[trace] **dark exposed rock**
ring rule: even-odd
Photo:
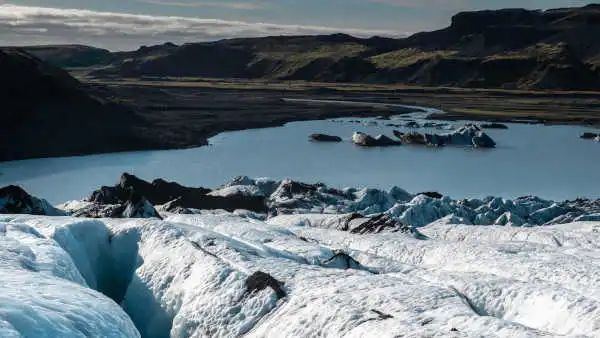
[[[162,219],[151,203],[143,196],[139,195],[134,195],[126,202],[123,214],[123,218],[157,218]]]
[[[425,320],[421,322],[421,326],[425,326],[433,322],[435,320],[432,318],[429,318],[425,319]]]
[[[438,199],[444,198],[443,197],[443,195],[437,192],[423,192],[417,195],[423,195],[431,198]]]
[[[581,139],[593,139],[599,136],[600,134],[589,132],[584,132],[586,133],[582,133],[580,136]]]
[[[71,216],[75,217],[90,218],[123,218],[123,213],[125,209],[125,206],[120,204],[100,204],[94,203],[79,209],[72,211]]]
[[[111,187],[103,186],[101,188],[93,192],[85,201],[96,203],[100,205],[104,205],[119,204],[127,198],[123,194],[123,190],[118,186]]]
[[[309,195],[314,193],[318,190],[318,186],[316,185],[309,184],[298,182],[291,180],[283,180],[279,186],[274,193],[273,192],[274,197],[284,197],[291,198],[295,195]]]
[[[64,215],[64,213],[52,206],[46,201],[30,195],[25,190],[18,186],[11,185],[1,188],[0,189],[0,214],[20,214],[43,215],[53,216]]]
[[[476,147],[481,148],[494,148],[496,145],[495,141],[485,133],[480,133],[472,138],[473,145]]]
[[[266,213],[268,209],[266,202],[266,198],[262,196],[255,196],[233,195],[225,197],[205,195],[184,195],[181,200],[181,205],[187,208],[205,210],[215,210],[220,209],[228,211],[233,211],[241,209],[262,213]]]
[[[427,140],[425,136],[425,135],[418,133],[413,132],[409,133],[403,133],[398,131],[394,131],[394,135],[404,144],[406,144],[427,145]]]
[[[86,200],[101,204],[125,204],[135,196],[144,196],[152,205],[158,205],[177,200],[177,207],[194,209],[207,210],[221,209],[229,211],[233,211],[239,209],[244,209],[257,212],[265,213],[267,209],[265,197],[259,196],[255,196],[233,195],[224,197],[207,195],[211,190],[203,188],[196,188],[186,187],[174,182],[170,182],[160,179],[155,180],[151,183],[140,179],[133,175],[125,173],[121,176],[120,183],[113,187],[104,187],[94,193]]]
[[[166,203],[159,207],[159,210],[171,213],[178,214],[193,214],[193,212],[187,208],[183,207],[181,204],[181,198],[178,198]]]
[[[310,140],[320,142],[342,142],[342,138],[337,136],[333,136],[324,134],[313,134],[311,135],[310,136]]]
[[[144,197],[135,193],[131,193],[127,200],[123,201],[118,201],[112,204],[93,202],[83,208],[77,209],[71,211],[71,216],[89,218],[154,218],[163,219],[160,215],[148,200]]]
[[[373,137],[369,135],[359,132],[355,132],[352,138],[353,143],[359,146],[366,147],[381,147],[401,145],[402,143],[394,140],[384,135],[378,135],[377,137]]]
[[[401,145],[401,143],[392,139],[387,136],[383,135],[377,135],[379,136],[375,137],[376,145],[379,146],[392,146]]]
[[[382,320],[394,318],[394,316],[384,313],[381,311],[375,309],[371,309],[371,313],[372,312],[378,315],[380,320]]]
[[[484,123],[480,125],[481,128],[486,129],[508,129],[508,126],[504,124],[500,123],[495,123]]]
[[[276,293],[278,300],[287,296],[287,294],[282,288],[284,283],[279,281],[270,275],[261,271],[257,271],[246,279],[245,283],[247,292],[250,293],[254,292],[261,291],[269,287]]]
[[[346,269],[363,269],[362,265],[359,262],[342,250],[333,250],[333,256],[329,259],[321,263],[322,266]]]
[[[125,173],[121,177],[119,185],[122,191],[133,191],[138,194],[145,197],[153,204],[164,204],[176,198],[181,197],[185,198],[197,195],[205,195],[211,191],[210,189],[200,188],[194,188],[186,187],[174,182],[168,182],[162,179],[157,179],[150,183],[140,179],[133,175]]]
[[[352,139],[353,143],[360,146],[367,147],[372,147],[376,145],[376,143],[375,139],[371,136],[363,133],[357,132],[353,135]]]
[[[106,152],[146,149],[156,147],[158,142],[151,141],[151,131],[162,133],[161,129],[144,117],[140,111],[114,98],[114,94],[109,89],[82,84],[63,70],[44,62],[20,49],[3,47],[0,51],[0,69],[2,76],[0,83],[0,100],[2,104],[0,115],[0,161],[18,160],[27,158],[77,155]],[[160,142],[166,146],[172,140],[166,136]]]
[[[405,144],[426,145],[437,146],[452,145],[471,146],[483,148],[492,148],[496,146],[495,141],[481,130],[478,126],[472,124],[468,124],[463,127],[449,134],[423,134],[415,132],[405,133],[395,130],[394,129],[394,134],[401,142]]]
[[[354,213],[347,223],[347,228],[351,233],[360,234],[379,233],[383,231],[410,233],[413,231],[412,227],[405,225],[398,221],[391,218],[387,215],[383,214],[370,218],[365,218],[364,216]]]
[[[438,136],[439,135],[433,134],[425,134],[425,139],[427,144],[430,145],[438,147],[441,147],[445,145],[446,143],[446,138]]]

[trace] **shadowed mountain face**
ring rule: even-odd
[[[108,90],[86,87],[59,68],[50,65],[20,50],[5,49],[0,51],[0,69],[2,76],[0,83],[0,100],[4,103],[0,115],[0,161],[23,159],[33,157],[61,156],[144,149],[159,145],[151,139],[157,128],[131,108],[118,102]],[[170,140],[164,139],[161,144],[168,144]]]
[[[113,53],[111,58],[104,57],[96,64],[112,64],[109,68],[97,71],[92,75],[106,77],[114,76],[129,77],[153,76],[198,77],[227,77],[352,82],[395,83],[441,86],[569,90],[600,88],[598,68],[600,61],[600,5],[590,5],[585,7],[537,11],[513,9],[459,13],[452,18],[450,26],[438,31],[419,33],[405,39],[372,38],[360,39],[345,35],[278,37],[227,40],[178,46],[170,44],[142,48],[133,52]],[[76,54],[70,59],[61,59],[62,64],[87,64]]]
[[[34,46],[22,47],[21,49],[35,56],[56,66],[63,67],[82,67],[107,65],[116,60],[115,56],[108,50],[92,47],[80,45],[51,45],[47,46]]]

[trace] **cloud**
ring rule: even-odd
[[[12,5],[0,5],[0,45],[52,44],[74,43],[92,45],[117,50],[135,49],[141,44],[154,44],[170,41],[176,43],[206,41],[226,38],[267,36],[272,35],[306,35],[344,33],[361,37],[378,36],[402,36],[406,34],[390,31],[303,25],[286,25],[267,23],[253,23],[238,21],[229,21],[217,19],[202,19],[187,17],[158,16],[105,12],[76,9],[65,9]]]
[[[165,6],[188,7],[222,7],[230,9],[241,10],[256,10],[265,7],[261,4],[254,3],[234,2],[211,2],[207,1],[193,2],[178,2],[158,0],[136,0],[140,2],[157,5]]]

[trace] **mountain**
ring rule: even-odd
[[[82,67],[103,65],[107,65],[116,60],[115,55],[108,50],[92,47],[80,45],[47,45],[45,46],[31,46],[21,47],[20,49],[28,53],[52,64],[56,66],[68,68],[73,67]]]
[[[119,102],[109,90],[85,86],[61,69],[51,65],[21,50],[15,49],[0,49],[0,70],[3,76],[0,82],[0,101],[4,104],[0,113],[0,161],[16,160],[34,157],[61,156],[144,149],[174,144],[169,138],[163,137],[158,143],[151,139],[160,132],[160,128],[147,120],[133,108]]]
[[[596,38],[600,33],[600,5],[590,5],[585,7],[545,10],[506,9],[459,13],[453,16],[449,27],[436,31],[419,33],[404,39],[377,38],[361,39],[341,34],[325,36],[285,36],[226,40],[211,42],[186,44],[179,46],[169,43],[157,46],[143,47],[136,51],[116,53],[101,59],[100,66],[110,62],[109,67],[93,72],[97,77],[208,77],[380,83],[399,83],[430,86],[572,90],[600,90],[600,41]],[[72,59],[60,61],[64,64],[84,64],[89,60],[73,54]]]

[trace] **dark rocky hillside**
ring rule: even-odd
[[[47,46],[31,46],[21,47],[20,49],[55,66],[67,68],[78,67],[83,67],[108,65],[112,62],[118,60],[117,56],[107,50],[93,47],[78,45],[49,45]]]
[[[159,127],[148,121],[134,109],[118,102],[108,90],[86,87],[59,68],[52,66],[21,50],[3,49],[0,53],[0,69],[2,76],[0,83],[0,100],[4,103],[0,115],[0,161],[23,159],[33,157],[60,156],[143,149],[158,147],[176,146],[178,140],[165,137],[158,141],[156,136],[161,132]]]
[[[274,37],[227,40],[178,46],[169,43],[140,49],[133,52],[114,53],[109,68],[96,71],[93,75],[101,77],[193,77],[250,78],[347,82],[386,83],[400,83],[430,86],[444,86],[563,90],[600,90],[599,64],[600,57],[600,5],[590,5],[582,8],[570,8],[539,11],[512,9],[460,13],[452,17],[450,26],[438,31],[419,33],[404,39],[375,38],[361,39],[346,35]],[[75,54],[72,60],[62,62],[68,64],[87,63]]]

